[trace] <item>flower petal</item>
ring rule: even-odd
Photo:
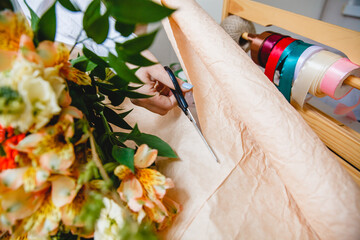
[[[158,151],[155,149],[150,149],[146,144],[142,144],[137,150],[137,151],[134,156],[134,163],[137,168],[146,168],[150,166],[156,159]]]
[[[18,151],[25,152],[31,152],[33,148],[35,148],[38,144],[44,137],[44,134],[42,133],[37,133],[35,134],[31,134],[27,136],[21,141],[17,144],[16,148]]]
[[[76,183],[74,179],[67,176],[57,176],[59,177],[55,177],[52,181],[52,186],[51,197],[53,204],[57,207],[61,207],[72,202],[76,195]]]
[[[3,71],[11,69],[12,65],[15,60],[17,56],[17,53],[14,51],[8,51],[0,49],[0,72]]]
[[[29,167],[23,176],[24,182],[24,188],[26,192],[32,192],[37,190],[37,188],[42,186],[47,180],[50,175],[49,171],[44,170],[40,168],[37,168]]]
[[[50,198],[49,196],[43,203],[37,211],[27,218],[23,220],[24,228],[24,230],[30,234],[32,234],[42,236],[47,236],[53,231],[58,228],[61,218],[61,213],[59,209],[53,203]]]
[[[128,167],[124,165],[120,165],[115,168],[114,173],[120,180],[122,180],[133,173],[131,171]]]
[[[25,218],[33,214],[40,206],[45,198],[45,194],[37,193],[25,192],[23,188],[20,188],[15,191],[8,192],[2,195],[1,207],[5,211],[8,218],[12,221]]]
[[[78,218],[76,218],[80,213],[82,208],[86,202],[86,197],[85,193],[83,189],[81,189],[77,194],[74,199],[71,203],[61,207],[62,222],[67,226],[78,227],[83,227],[85,223],[78,221],[74,221]]]
[[[58,65],[62,63],[66,63],[68,61],[69,57],[69,51],[65,44],[61,43],[55,43],[51,41],[44,41],[40,42],[36,50],[37,53],[40,57],[45,67],[52,67]]]
[[[29,24],[26,18],[20,13],[14,13],[10,10],[0,11],[0,49],[5,50],[18,51],[19,47],[20,38],[22,34],[28,35],[31,38],[33,38],[33,33]]]
[[[88,74],[68,65],[64,65],[61,69],[60,71],[63,77],[68,80],[73,82],[79,85],[91,85],[91,79]]]
[[[52,172],[65,172],[73,163],[75,159],[75,155],[73,145],[69,143],[70,144],[64,144],[53,151],[47,152],[40,156],[40,163],[41,167]]]
[[[0,176],[1,184],[5,187],[9,189],[15,190],[19,188],[24,182],[23,177],[25,173],[28,169],[28,167],[22,167],[24,168],[9,169],[4,171],[0,173]]]
[[[141,185],[139,181],[133,176],[132,176],[125,179],[121,182],[120,186],[117,191],[118,191],[123,201],[127,202],[130,209],[136,212],[140,210],[142,207],[142,201],[138,201],[142,198],[143,194],[143,190]]]
[[[144,188],[146,193],[146,196],[152,201],[158,200],[156,199],[158,198],[162,198],[164,194],[164,190],[166,189],[166,177],[159,172],[153,169],[138,169],[136,173],[136,177],[137,177]],[[156,190],[155,188],[156,185]]]

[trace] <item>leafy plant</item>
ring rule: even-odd
[[[71,104],[82,112],[84,118],[75,120],[74,134],[68,142],[75,146],[76,155],[85,155],[81,160],[83,165],[77,181],[80,191],[87,189],[90,182],[96,180],[102,187],[98,189],[102,194],[101,196],[94,191],[87,199],[87,203],[78,217],[79,221],[85,222],[88,229],[93,227],[103,207],[102,199],[103,195],[112,195],[117,194],[115,190],[121,180],[114,176],[114,170],[120,165],[124,165],[129,168],[131,172],[135,173],[134,155],[138,146],[146,144],[151,148],[157,149],[159,156],[173,158],[178,157],[168,144],[156,136],[141,132],[137,125],[131,126],[126,122],[125,118],[132,110],[119,109],[126,98],[145,98],[152,97],[134,91],[142,85],[141,81],[135,74],[136,70],[144,66],[150,66],[156,63],[143,56],[141,52],[149,48],[155,38],[157,31],[133,37],[125,42],[118,42],[108,37],[111,25],[110,21],[115,20],[115,30],[125,37],[130,36],[134,31],[137,24],[156,22],[171,14],[174,10],[157,4],[150,0],[92,0],[83,14],[83,30],[86,34],[87,39],[80,39],[81,32],[71,50],[82,45],[83,55],[71,60],[72,67],[87,73],[91,81],[90,85],[67,81],[67,87],[72,100]],[[44,40],[54,41],[56,37],[57,21],[56,8],[60,5],[72,12],[81,12],[80,8],[70,0],[56,0],[42,16],[38,16],[25,1],[31,15],[31,25],[34,35],[33,41],[36,47]],[[126,239],[156,239],[147,225],[137,225],[132,219],[125,223],[126,229],[122,233]],[[99,56],[83,44],[85,40],[104,46],[104,41],[114,41],[115,51],[109,51],[107,56]],[[67,228],[51,239],[74,239]],[[9,0],[1,0],[0,9],[13,9]],[[93,159],[87,163],[86,153],[90,146]],[[129,141],[134,142],[137,147],[132,148],[127,145]],[[76,147],[76,142],[81,142],[86,135],[85,143]],[[1,144],[0,146],[0,155],[6,154]],[[136,68],[129,68],[128,63],[134,64]],[[51,121],[56,122],[60,118],[55,116]],[[112,198],[120,202],[118,195]],[[55,138],[60,141],[66,141],[61,138]]]

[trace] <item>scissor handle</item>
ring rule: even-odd
[[[187,113],[187,111],[188,105],[183,95],[183,93],[173,72],[168,66],[165,66],[164,68],[167,72],[168,73],[170,78],[173,83],[175,89],[170,89],[174,95],[177,101],[179,106],[186,115]]]

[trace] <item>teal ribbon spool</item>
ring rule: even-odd
[[[294,74],[296,65],[301,55],[307,48],[311,46],[311,44],[305,43],[301,40],[297,40],[290,44],[284,51],[281,56],[277,65],[277,68],[281,67],[280,75],[279,84],[277,87],[287,100],[289,103],[290,101],[291,94],[291,90]]]

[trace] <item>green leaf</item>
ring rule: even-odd
[[[108,97],[111,102],[112,105],[114,106],[118,106],[124,102],[125,98],[125,96],[112,92],[113,93],[108,94]]]
[[[79,12],[80,10],[80,9],[75,2],[74,3],[70,1],[72,0],[58,0],[62,6],[69,10],[73,12]]]
[[[154,62],[153,62],[146,58],[142,55],[140,53],[129,56],[127,56],[123,59],[128,63],[130,63],[139,66],[150,66],[158,63]]]
[[[117,88],[120,89],[128,85],[128,82],[124,80],[117,75],[114,76],[107,81],[111,83]]]
[[[112,153],[113,158],[118,162],[123,165],[127,166],[132,172],[135,172],[134,161],[134,149],[128,148],[121,148],[117,146],[113,146]]]
[[[98,77],[102,80],[104,80],[106,77],[105,67],[98,65],[99,66],[95,67],[96,68],[92,70],[91,74],[97,77]]]
[[[121,44],[122,43],[117,43],[116,46],[117,51],[123,52],[127,54],[127,55],[131,55],[140,53],[140,52],[149,48],[153,42],[158,31],[159,30],[156,30],[150,33],[141,35],[133,39],[127,41]]]
[[[0,11],[7,9],[11,10],[13,11],[14,9],[12,4],[10,0],[1,0],[0,5]]]
[[[102,58],[98,56],[98,55],[94,53],[90,50],[84,46],[83,48],[83,52],[86,57],[91,61],[96,64],[104,67],[108,67],[109,66],[107,62]]]
[[[27,1],[24,0],[24,4],[25,3],[27,7],[30,12],[31,18],[31,26],[33,31],[36,32],[37,32],[38,28],[38,24],[40,19],[38,16],[28,4]]]
[[[0,156],[2,157],[6,156],[6,153],[2,145],[0,145]]]
[[[55,2],[44,14],[40,19],[38,23],[38,30],[37,35],[39,42],[45,40],[53,41],[55,40],[56,30],[56,10],[55,8],[56,4],[56,0]]]
[[[96,43],[100,44],[106,40],[108,35],[109,29],[109,23],[108,14],[101,15],[100,10],[100,0],[94,0],[88,7],[84,14],[83,21],[83,23],[84,29],[88,37],[92,38]]]
[[[111,53],[110,52],[108,57],[109,63],[111,68],[112,67],[119,77],[120,77],[128,82],[139,83],[141,84],[142,82],[136,76],[126,65],[124,61],[118,58],[114,55]]]
[[[111,109],[105,106],[103,111],[106,118],[108,122],[109,122],[121,128],[126,129],[132,129],[130,125],[122,118],[115,112]]]
[[[149,0],[107,0],[106,2],[107,8],[111,11],[111,15],[117,20],[124,23],[130,24],[145,23],[156,22],[168,16],[175,11],[175,10],[159,5]]]
[[[123,113],[121,113],[118,115],[122,118],[125,118],[127,115],[133,111],[133,109],[130,110]]]
[[[141,94],[141,93],[125,90],[116,90],[115,93],[117,93],[129,98],[135,99],[144,98],[149,98],[154,96],[151,95]]]
[[[128,136],[127,140],[133,140],[137,145],[146,144],[151,148],[159,150],[158,151],[158,155],[160,156],[172,158],[177,158],[177,156],[170,146],[165,142],[158,137],[156,136],[144,133],[141,133],[138,128],[136,124],[133,130]]]
[[[84,72],[92,71],[92,70],[98,65],[90,61],[89,60],[87,57],[83,56],[80,56],[75,59],[71,60],[70,61],[73,67],[74,67]]]
[[[134,32],[135,28],[135,24],[127,24],[117,21],[116,20],[115,26],[115,30],[119,32],[122,36],[128,37],[130,34]]]

